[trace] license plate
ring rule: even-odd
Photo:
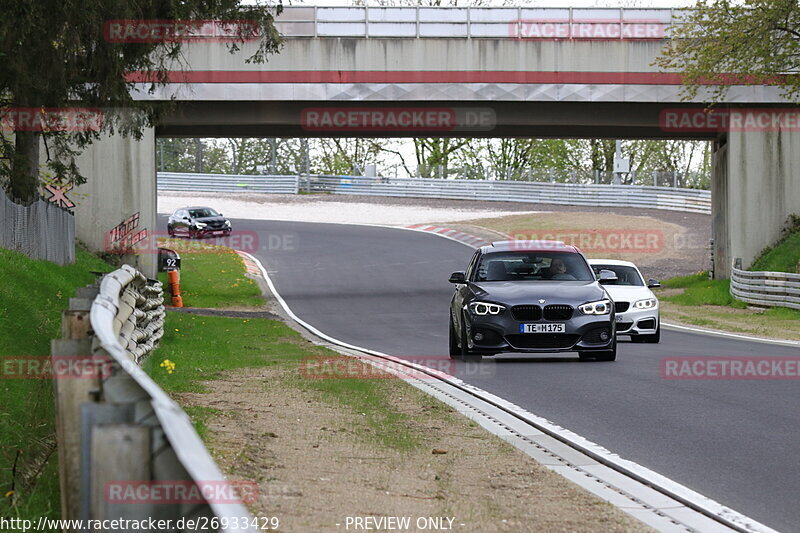
[[[561,323],[545,323],[543,324],[520,324],[520,333],[565,333],[565,324]]]

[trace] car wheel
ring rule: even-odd
[[[477,362],[481,361],[482,357],[480,354],[475,354],[471,352],[468,347],[466,321],[465,319],[462,319],[462,324],[460,340],[461,342],[461,360],[468,362]]]
[[[589,351],[579,352],[579,357],[581,361],[587,361],[593,359],[597,361],[615,361],[616,357],[616,339],[612,346],[612,350],[602,351]]]
[[[169,238],[170,237],[174,237],[175,235],[174,229],[170,226],[168,226],[167,230]]]
[[[659,324],[655,334],[645,335],[640,336],[641,340],[640,342],[651,343],[660,343],[660,324]]]
[[[451,359],[459,359],[461,356],[461,349],[458,344],[458,339],[455,331],[453,321],[450,317],[449,324],[449,354]]]
[[[615,361],[616,357],[616,339],[612,345],[611,350],[606,351],[596,352],[595,355],[597,361]]]

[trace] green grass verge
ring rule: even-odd
[[[54,407],[52,381],[44,379],[0,379],[2,402],[0,409],[0,516],[33,519],[43,516],[58,518],[60,514],[59,487],[55,447]],[[96,277],[90,271],[110,271],[114,268],[85,251],[77,250],[75,265],[60,266],[44,261],[34,261],[17,252],[0,249],[0,357],[13,356],[47,356],[50,352],[50,340],[60,336],[61,312],[67,308],[76,288],[92,283]]]
[[[730,280],[710,280],[706,271],[693,275],[673,278],[663,281],[662,286],[666,288],[681,288],[685,290],[681,293],[669,296],[658,296],[663,300],[686,306],[695,306],[706,305],[725,306],[742,309],[748,307],[745,303],[734,299],[730,294]]]
[[[258,307],[263,305],[264,301],[259,288],[255,282],[244,275],[245,271],[241,257],[229,248],[206,244],[201,241],[181,239],[163,239],[159,241],[161,246],[175,249],[181,257],[181,269],[180,278],[181,292],[184,306],[216,308],[233,307]],[[166,273],[160,272],[159,277],[168,292]]]
[[[284,379],[266,386],[291,387],[314,395],[319,400],[344,407],[361,417],[365,424],[357,434],[388,447],[401,450],[411,449],[421,443],[421,437],[408,427],[409,418],[391,407],[391,398],[402,384],[393,379],[364,379],[342,378],[307,379],[301,371],[302,360],[313,357],[344,357],[332,351],[312,344],[282,322],[274,320],[213,317],[169,312],[164,335],[157,350],[144,364],[144,368],[164,390],[174,393],[207,391],[202,382],[219,378],[223,372],[249,368],[275,367],[284,371]],[[257,285],[244,276],[244,266],[239,257],[222,248],[214,253],[182,253],[182,291],[185,283],[184,305],[201,307],[222,307],[214,304],[242,305],[247,301],[263,303],[259,292],[258,299],[249,300],[251,288],[258,290]],[[190,406],[187,410],[202,438],[207,438],[207,420],[220,412]]]
[[[282,322],[265,319],[247,319],[200,316],[172,312],[168,313],[165,334],[156,352],[142,366],[163,389],[171,393],[192,392],[207,392],[203,382],[217,379],[225,372],[239,369],[273,367],[286,371],[284,379],[264,385],[271,386],[292,387],[315,395],[319,400],[343,406],[363,418],[366,427],[357,433],[384,446],[402,450],[410,449],[419,444],[421,437],[408,428],[409,417],[392,409],[390,399],[399,384],[393,379],[330,378],[310,379],[304,376],[301,367],[304,358],[323,357],[344,357],[325,348],[313,345]],[[206,422],[215,412],[192,407],[187,410],[202,438],[207,436]],[[174,364],[171,374],[168,369]]]
[[[788,235],[774,246],[764,251],[754,262],[750,268],[751,271],[765,271],[795,273],[800,273],[800,236],[800,230]]]

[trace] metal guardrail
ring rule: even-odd
[[[283,13],[276,18],[276,27],[286,37],[435,38],[536,38],[531,34],[532,24],[538,24],[542,32],[551,32],[554,39],[587,38],[622,39],[663,39],[670,24],[680,23],[683,9],[599,8],[459,7],[385,7],[381,6],[313,7],[284,7]]]
[[[157,175],[157,190],[187,191],[230,192],[255,192],[277,194],[298,194],[299,190],[298,186],[299,180],[297,176],[270,176],[248,175],[228,175],[160,172]]]
[[[99,285],[79,289],[63,319],[62,328],[66,338],[54,341],[52,353],[56,356],[78,356],[100,362],[106,370],[88,379],[56,379],[57,423],[63,518],[90,520],[172,520],[172,531],[196,531],[203,520],[210,531],[255,531],[251,515],[241,503],[207,499],[208,486],[225,489],[229,485],[209,454],[186,413],[137,365],[154,350],[163,333],[165,315],[161,282],[151,282],[130,266],[125,266],[104,276]],[[205,499],[189,501],[174,497],[158,498],[133,503],[110,500],[107,491],[110,484],[139,487],[192,487]],[[182,518],[184,526],[176,528]]]
[[[734,298],[753,305],[769,307],[786,307],[800,310],[800,274],[762,271],[746,271],[733,266],[731,270],[730,293]]]
[[[572,205],[651,208],[704,213],[711,213],[711,192],[704,190],[642,186],[571,184],[492,180],[453,180],[410,178],[385,178],[326,176],[313,176],[301,179],[301,189],[313,192],[325,192],[337,194],[402,197],[443,198],[469,200],[521,202]]]
[[[213,175],[213,179],[196,179],[194,174],[158,173],[158,190],[225,192],[285,192],[296,194],[300,191],[373,196],[459,199],[490,201],[501,201],[615,207],[653,208],[711,214],[711,194],[708,190],[649,186],[574,184],[495,180],[361,177],[341,176],[245,176],[253,186],[240,187],[243,176]],[[282,189],[263,185],[282,181],[294,183],[291,188]]]

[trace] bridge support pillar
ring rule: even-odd
[[[147,236],[154,237],[156,229],[156,190],[155,133],[153,129],[146,129],[140,141],[118,135],[105,135],[86,149],[77,159],[78,168],[88,181],[70,192],[69,196],[75,204],[76,236],[93,251],[106,251],[115,239],[127,232],[131,237],[145,231]],[[157,253],[147,253],[137,256],[124,256],[123,261],[142,271],[146,276],[154,278],[157,270]],[[127,221],[131,222],[125,228],[112,234],[112,230]]]
[[[729,278],[732,258],[742,258],[743,268],[748,268],[763,249],[773,244],[778,240],[790,214],[800,214],[800,131],[789,131],[737,132],[727,133],[727,143],[717,146],[714,156],[712,177],[713,227],[715,254],[715,270],[718,278]]]

